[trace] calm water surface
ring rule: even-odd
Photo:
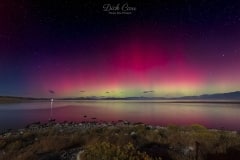
[[[240,130],[240,103],[180,103],[174,102],[170,103],[162,101],[55,101],[53,105],[53,118],[60,122],[65,121],[90,121],[94,118],[99,121],[110,121],[127,120],[131,122],[143,122],[148,124],[165,126],[170,124],[187,125],[196,123],[204,125],[210,128],[215,128],[219,129],[222,128],[230,130]],[[5,104],[0,104],[0,130],[2,131],[10,128],[15,129],[24,127],[30,123],[39,121],[43,122],[47,122],[50,117],[50,102],[31,102],[27,103]],[[87,115],[86,119],[83,115]]]

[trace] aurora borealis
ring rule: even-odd
[[[9,1],[5,0],[0,2],[0,95],[43,97],[51,97],[50,90],[54,91],[56,97],[76,97],[95,96],[116,97],[139,96],[161,96],[172,97],[236,91],[240,89],[240,6],[240,2],[220,1],[214,0],[210,2],[202,0],[193,2],[187,1],[149,1],[135,2],[130,0],[122,2],[99,1],[95,2],[91,1],[86,2],[74,0],[52,1]],[[114,5],[127,3],[131,6],[136,7],[136,11],[128,15],[112,15],[103,11],[103,6],[106,2]]]

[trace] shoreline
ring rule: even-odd
[[[112,122],[102,121],[95,121],[95,118],[92,118],[92,121],[83,121],[79,122],[75,121],[64,121],[60,122],[55,120],[56,119],[50,120],[49,120],[46,122],[39,122],[41,121],[31,123],[26,125],[25,127],[19,128],[14,128],[16,129],[10,128],[0,131],[0,137],[4,134],[13,134],[27,130],[31,129],[32,130],[36,130],[47,129],[50,127],[60,127],[67,126],[75,128],[78,126],[79,128],[88,126],[90,128],[94,128],[109,126],[116,126],[131,125],[135,126],[136,125],[141,125],[148,126],[152,128],[167,128],[170,126],[185,127],[189,127],[193,125],[197,125],[204,126],[200,124],[195,124],[195,123],[187,125],[169,124],[165,126],[148,124],[141,122],[131,122],[126,120],[110,121]],[[240,134],[240,130],[236,130],[225,129],[224,127],[218,128],[210,128],[206,127],[207,130],[218,131],[235,132]]]

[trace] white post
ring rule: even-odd
[[[52,120],[52,115],[53,103],[53,99],[54,101],[53,97],[50,101],[51,101],[51,109],[50,116],[50,120]]]

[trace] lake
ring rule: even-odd
[[[55,101],[53,104],[53,109],[52,118],[53,118],[60,122],[67,121],[75,121],[79,122],[84,121],[93,121],[95,117],[97,121],[105,121],[109,122],[121,120],[126,120],[132,122],[142,122],[148,124],[164,126],[171,124],[184,125],[196,124],[201,124],[209,128],[233,130],[240,130],[240,103],[228,103],[224,101],[221,103],[216,103],[200,102],[190,103],[183,101],[179,102],[175,101],[167,101],[157,100],[153,101],[129,100],[111,100],[107,101],[103,100],[89,101]],[[47,122],[50,117],[50,102],[29,102],[27,103],[20,103],[0,104],[0,130],[23,128],[28,124],[39,121],[43,122]]]

